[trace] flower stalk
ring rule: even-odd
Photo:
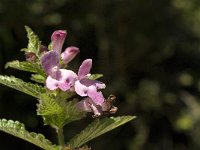
[[[58,144],[62,147],[66,146],[65,145],[64,139],[63,128],[58,128],[56,129],[58,140]]]

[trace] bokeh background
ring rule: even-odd
[[[4,68],[5,62],[17,59],[24,60],[24,54],[19,50],[27,46],[27,40],[24,25],[30,26],[38,35],[43,45],[49,45],[51,33],[55,30],[60,29],[65,29],[69,32],[65,43],[65,47],[72,45],[79,47],[81,51],[79,55],[69,66],[77,70],[79,64],[86,58],[92,58],[94,63],[92,73],[103,73],[104,77],[101,80],[107,84],[107,88],[103,92],[107,97],[111,92],[117,96],[117,101],[115,104],[119,109],[116,115],[136,115],[137,119],[94,140],[88,143],[95,150],[200,150],[200,0],[102,0],[11,0],[0,0],[0,74],[13,75],[28,81],[30,75],[24,72]],[[44,134],[56,144],[56,135],[54,130],[47,126],[42,126],[42,119],[36,115],[35,109],[37,101],[33,98],[24,94],[1,85],[0,88],[0,118],[13,119],[25,123],[28,131],[40,132]],[[4,150],[19,149],[24,150],[28,149],[35,150],[40,150],[35,146],[0,131],[0,149]],[[85,119],[80,122],[73,123],[72,126],[66,126],[65,130],[66,140],[86,126],[89,120]]]

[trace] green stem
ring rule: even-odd
[[[64,139],[63,128],[57,128],[58,142],[60,146],[64,147],[65,144]]]

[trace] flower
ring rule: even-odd
[[[53,51],[55,51],[60,55],[62,48],[64,42],[67,34],[67,32],[63,30],[57,30],[56,32],[55,30],[51,36],[52,46]]]
[[[60,61],[58,53],[54,51],[51,51],[44,54],[41,59],[41,63],[43,68],[45,72],[48,76],[46,80],[46,85],[48,89],[53,90],[58,89],[58,88],[62,90],[62,91],[66,91],[72,89],[77,78],[77,75],[73,71],[65,69],[60,69]]]
[[[79,111],[92,112],[94,114],[93,117],[98,117],[105,114],[112,114],[116,113],[116,112],[118,108],[114,106],[113,105],[114,100],[115,102],[116,97],[114,95],[110,95],[101,105],[96,105],[92,99],[88,97],[83,99],[84,100],[79,101],[76,105],[76,107]]]
[[[51,37],[52,43],[52,51],[47,52],[41,57],[41,61],[42,67],[48,76],[46,80],[46,84],[47,88],[51,90],[60,89],[63,91],[65,91],[69,90],[74,91],[79,95],[83,97],[88,97],[93,101],[95,105],[102,105],[105,100],[104,96],[100,90],[105,88],[105,84],[99,81],[89,79],[90,73],[90,71],[92,67],[92,59],[88,59],[84,60],[79,68],[78,73],[78,75],[72,71],[71,70],[63,69],[61,67],[60,60],[62,60],[62,63],[65,64],[69,63],[79,52],[79,48],[71,46],[65,49],[65,50],[62,54],[61,52],[64,41],[67,34],[64,30],[58,30],[53,33]]]
[[[46,80],[46,84],[47,88],[51,90],[60,89],[63,91],[72,90],[74,83],[77,78],[77,75],[73,71],[65,69],[61,69],[61,66],[60,61],[61,59],[63,64],[67,64],[80,52],[79,49],[79,48],[73,46],[67,47],[63,53],[61,53],[62,49],[67,33],[66,31],[62,30],[56,30],[58,31],[54,31],[51,37],[52,45],[52,50],[48,52],[45,51],[41,58],[41,64],[43,69],[48,76]]]
[[[59,57],[61,56],[63,63],[63,64],[67,64],[68,63],[80,52],[79,48],[72,46],[66,48],[62,54],[61,53],[62,49],[67,33],[66,31],[62,30],[56,30],[58,31],[54,31],[51,37],[52,45],[52,50],[58,53]]]
[[[96,80],[92,80],[88,78],[90,74],[90,71],[92,67],[92,59],[87,59],[83,61],[83,62],[79,68],[78,75],[78,79],[79,80],[75,81],[75,85],[74,87],[77,94],[83,97],[86,96],[87,96],[93,100],[93,101],[96,105],[100,105],[104,102],[105,98],[104,99],[102,92],[98,90],[100,89],[104,89],[106,87],[105,84],[101,82]]]
[[[63,64],[67,64],[73,59],[74,59],[75,56],[80,52],[79,48],[72,46],[69,47],[68,46],[62,54],[61,55],[61,59],[62,57]]]

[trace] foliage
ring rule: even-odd
[[[20,138],[36,145],[43,149],[48,150],[60,150],[60,148],[54,145],[52,145],[52,143],[43,136],[45,135],[35,133],[33,132],[29,132],[25,129],[24,124],[20,123],[19,121],[15,121],[3,119],[1,119],[0,122],[0,130],[10,134],[12,135]]]
[[[88,127],[75,137],[69,141],[69,146],[65,148],[65,143],[64,139],[63,128],[65,125],[83,118],[86,116],[86,112],[78,109],[77,105],[78,99],[74,98],[76,95],[76,90],[72,89],[65,90],[59,89],[52,90],[45,86],[45,80],[48,84],[47,79],[52,77],[49,74],[45,73],[45,67],[49,68],[48,64],[44,67],[41,60],[45,54],[49,55],[48,51],[41,53],[41,43],[37,35],[33,31],[29,26],[24,26],[27,32],[27,36],[29,40],[27,48],[22,49],[25,53],[26,56],[31,54],[34,59],[28,59],[25,61],[19,61],[17,60],[6,63],[5,68],[11,67],[12,68],[32,73],[30,79],[38,83],[26,82],[20,79],[13,76],[6,76],[0,75],[0,83],[4,85],[22,92],[32,96],[38,99],[37,110],[37,115],[42,116],[44,125],[49,125],[54,128],[55,128],[58,136],[58,145],[54,145],[41,134],[38,134],[33,132],[29,132],[25,130],[24,124],[20,123],[17,121],[8,120],[4,119],[0,120],[0,130],[25,140],[38,146],[43,149],[48,150],[56,150],[67,149],[72,150],[75,148],[77,148],[85,150],[89,150],[90,148],[86,146],[81,147],[82,145],[96,137],[109,131],[119,126],[132,120],[134,116],[113,117],[101,119],[102,120],[97,119],[91,123]],[[90,75],[88,80],[93,83],[102,84],[95,79],[102,77],[102,74],[94,74]],[[53,64],[53,60],[52,56],[50,60],[45,60]],[[50,71],[53,72],[56,67],[52,67]],[[52,78],[60,83],[61,81],[56,78]],[[68,84],[66,78],[64,84]],[[64,70],[68,73],[68,70]],[[99,103],[99,107],[102,107]],[[75,72],[73,75],[76,76]],[[41,85],[43,83],[44,87]],[[108,112],[111,110],[107,110]]]
[[[68,144],[70,145],[70,147],[74,148],[82,146],[83,144],[105,133],[117,127],[126,123],[135,118],[134,116],[122,116],[120,117],[113,118],[115,117],[113,117],[101,119],[97,119],[89,125],[85,129],[80,132],[82,133],[80,133],[70,140]]]

